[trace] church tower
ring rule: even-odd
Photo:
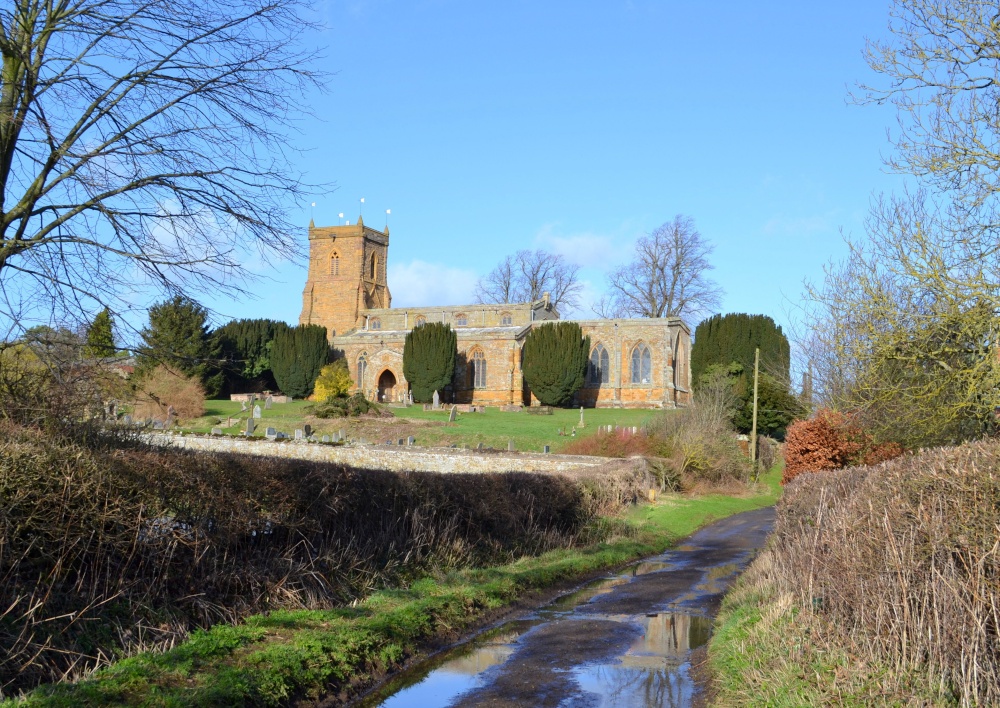
[[[391,307],[391,298],[386,279],[386,269],[389,234],[388,226],[382,231],[366,227],[360,217],[356,224],[330,227],[317,227],[310,221],[308,234],[310,255],[307,279],[303,295],[303,305],[299,323],[324,325],[329,336],[342,335],[358,328],[363,311],[367,309]]]

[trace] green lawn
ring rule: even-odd
[[[260,437],[269,425],[289,434],[307,423],[320,435],[344,430],[349,437],[374,442],[383,442],[413,435],[420,446],[476,446],[481,442],[486,448],[507,449],[508,441],[513,439],[517,449],[524,451],[541,451],[544,445],[549,445],[552,452],[558,452],[575,439],[571,434],[580,421],[580,409],[555,409],[552,415],[531,415],[524,412],[510,413],[492,407],[481,413],[459,413],[454,423],[448,424],[448,411],[424,411],[420,405],[407,408],[391,408],[394,419],[317,419],[308,415],[306,408],[313,405],[305,400],[275,405],[270,409],[262,409],[262,418],[257,423],[255,434]],[[222,427],[226,434],[240,434],[245,428],[246,412],[241,412],[239,402],[211,400],[206,402],[206,416],[189,422],[183,429],[206,434],[214,427]],[[672,414],[668,411],[624,409],[584,409],[585,427],[576,430],[577,437],[593,434],[600,425],[641,426],[655,415]],[[231,416],[233,425],[226,427]]]

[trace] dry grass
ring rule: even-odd
[[[351,602],[382,586],[401,583],[430,569],[496,563],[595,540],[595,519],[642,495],[648,484],[631,473],[577,479],[534,474],[454,475],[360,471],[336,465],[244,456],[195,454],[119,443],[100,448],[48,437],[34,430],[3,424],[0,434],[0,689],[5,693],[76,674],[143,648],[168,646],[190,630],[277,608],[324,608]]]
[[[986,442],[927,451],[876,466],[802,475],[786,486],[770,548],[753,564],[741,584],[743,597],[729,598],[716,651],[731,657],[741,653],[756,672],[739,679],[739,686],[725,700],[773,695],[776,687],[799,681],[816,700],[843,702],[931,702],[963,705],[1000,705],[1000,444]],[[736,652],[724,629],[740,613],[764,607],[744,648]],[[799,647],[792,656],[765,648],[791,642]],[[797,664],[794,677],[787,664]],[[761,633],[768,621],[774,626]]]

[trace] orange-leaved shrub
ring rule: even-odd
[[[785,484],[804,472],[815,472],[852,466],[877,464],[897,457],[905,451],[895,442],[876,443],[872,436],[861,427],[852,416],[828,409],[820,409],[813,418],[797,421],[788,427],[784,451],[785,465],[782,483]]]
[[[204,414],[205,390],[197,376],[187,376],[161,364],[140,380],[136,387],[133,418],[140,419],[150,418],[157,419],[166,419],[171,412],[182,419],[196,418]]]

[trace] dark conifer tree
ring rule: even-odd
[[[95,317],[88,327],[86,334],[86,344],[84,348],[84,357],[90,359],[106,358],[115,356],[117,352],[113,331],[113,322],[109,309],[104,307]]]
[[[745,372],[753,372],[755,348],[760,347],[760,369],[782,381],[789,382],[790,350],[788,341],[781,329],[770,316],[732,313],[724,315],[715,315],[701,322],[695,330],[695,339],[691,351],[691,367],[692,377],[696,387],[701,377],[713,365],[727,366],[734,362],[743,366]]]
[[[172,299],[152,306],[149,310],[149,326],[140,333],[144,345],[137,350],[138,364],[138,374],[146,373],[161,363],[188,376],[197,376],[202,382],[209,397],[217,395],[221,387],[223,378],[219,369],[220,361],[220,347],[215,338],[210,336],[207,310],[189,298],[176,296]]]
[[[261,390],[277,387],[270,360],[273,341],[277,333],[290,328],[285,322],[266,319],[243,319],[231,321],[213,332],[221,347],[227,384],[232,392],[238,389]]]
[[[277,328],[270,351],[270,359],[271,369],[279,387],[284,394],[296,398],[302,398],[311,394],[316,380],[323,366],[330,361],[330,350],[325,327],[318,325],[300,325],[295,327]]]
[[[590,338],[583,336],[579,325],[574,322],[561,322],[542,325],[530,331],[526,338],[523,350],[523,371],[528,387],[543,405],[558,406],[568,405],[577,391],[583,386],[590,348]]]
[[[427,323],[416,327],[407,334],[404,344],[403,357],[403,373],[410,385],[414,400],[421,403],[431,402],[434,391],[441,392],[452,382],[457,354],[457,336],[448,323]]]

